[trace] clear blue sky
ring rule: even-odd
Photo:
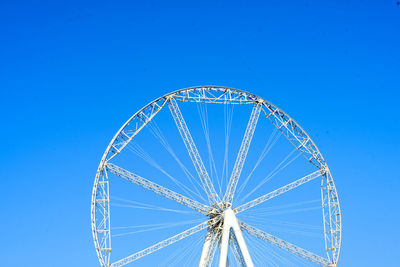
[[[398,190],[400,186],[399,164],[400,134],[399,106],[400,74],[400,5],[395,0],[373,1],[267,1],[254,2],[222,1],[199,2],[129,1],[4,1],[0,5],[0,112],[2,150],[0,174],[1,241],[0,252],[3,266],[98,266],[90,229],[90,197],[94,176],[101,156],[114,133],[134,112],[155,98],[175,89],[198,85],[215,84],[248,90],[276,104],[297,120],[314,139],[325,156],[334,174],[341,202],[343,221],[343,238],[340,266],[398,266],[399,214]]]

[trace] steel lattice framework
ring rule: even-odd
[[[341,216],[338,196],[332,176],[327,164],[317,147],[309,136],[291,117],[271,103],[253,94],[232,88],[212,86],[203,86],[184,89],[173,92],[154,100],[136,113],[123,125],[111,141],[103,155],[96,174],[93,188],[91,206],[91,221],[94,243],[101,266],[122,266],[134,261],[181,240],[202,230],[207,229],[199,266],[209,266],[219,246],[219,267],[227,266],[227,253],[229,246],[235,259],[239,266],[253,266],[253,262],[242,233],[244,232],[288,252],[323,266],[336,266],[339,258],[341,239]],[[113,174],[169,200],[174,201],[206,216],[206,220],[202,223],[167,239],[117,261],[111,262],[110,190],[108,173]],[[135,137],[166,105],[168,107],[195,169],[200,183],[208,199],[208,203],[202,203],[167,188],[120,167],[112,161]],[[215,189],[179,107],[179,102],[249,105],[253,106],[252,111],[242,141],[224,196],[219,196]],[[321,193],[326,257],[317,255],[280,238],[260,230],[237,219],[236,215],[309,182],[317,178],[321,178]],[[237,207],[232,206],[236,188],[247,156],[260,114],[264,114],[272,123],[309,162],[318,170],[288,184]]]
[[[243,168],[244,164],[250,145],[258,120],[261,109],[261,105],[262,101],[259,100],[260,103],[256,104],[253,108],[246,130],[235,164],[232,173],[229,183],[227,191],[223,200],[229,203],[232,203],[234,194],[241,172]]]

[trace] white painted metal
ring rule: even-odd
[[[123,178],[155,193],[175,201],[186,206],[195,210],[205,215],[208,213],[209,207],[196,201],[175,192],[162,186],[141,177],[113,164],[109,163],[105,166],[107,170]]]
[[[236,237],[232,231],[231,230],[230,239],[230,247],[233,254],[235,258],[236,262],[239,266],[246,266],[244,259],[239,247],[238,242],[236,238]]]
[[[323,266],[332,266],[332,263],[328,261],[328,260],[308,251],[290,243],[286,241],[264,232],[256,228],[242,222],[241,221],[240,225],[243,230],[252,235],[256,237],[266,241],[271,244],[288,251],[299,256],[309,260]]]
[[[214,220],[215,219],[211,219],[207,221],[189,229],[183,232],[165,240],[158,243],[154,245],[139,252],[133,254],[112,264],[111,266],[114,267],[122,266],[134,261],[140,258],[150,254],[156,251],[172,244],[182,239],[200,231],[208,227]]]
[[[207,267],[211,265],[214,258],[215,253],[219,244],[219,242],[221,238],[221,233],[217,232],[218,233],[214,233],[213,238],[211,243],[209,252],[206,261],[208,263],[204,265],[207,266]]]
[[[316,178],[324,174],[326,172],[318,170],[304,177],[297,180],[296,181],[282,187],[262,196],[255,199],[234,209],[234,212],[237,213],[242,212],[250,208],[260,204],[266,201],[284,193],[291,190]]]
[[[215,190],[211,180],[208,174],[191,135],[181,112],[175,98],[169,97],[168,105],[175,122],[183,140],[191,158],[195,168],[206,192],[209,199],[210,205],[218,204],[221,200]]]
[[[230,179],[227,190],[224,197],[224,202],[232,203],[237,184],[242,170],[244,165],[244,164],[251,142],[258,120],[261,109],[262,102],[258,103],[254,106],[249,120],[247,126],[237,157]]]
[[[213,241],[214,240],[216,235],[213,233],[212,228],[208,228],[207,232],[203,246],[203,248],[199,264],[199,267],[207,267],[209,264],[209,260],[210,260],[209,256],[211,248]]]
[[[227,208],[223,213],[223,227],[222,232],[221,249],[220,256],[219,267],[225,267],[227,264],[227,257],[230,235],[232,229],[235,236],[241,253],[246,266],[250,267],[254,266],[249,253],[245,242],[239,225],[235,215],[231,208]]]
[[[225,87],[205,86],[179,90],[161,97],[150,103],[131,117],[120,129],[109,144],[102,158],[97,171],[93,188],[91,206],[91,221],[93,237],[100,264],[104,267],[125,265],[204,229],[208,229],[199,266],[209,266],[212,262],[217,245],[220,245],[220,259],[219,266],[227,267],[227,254],[229,243],[237,262],[243,266],[254,266],[242,234],[242,230],[258,238],[266,241],[289,252],[324,266],[336,266],[339,258],[341,239],[341,217],[339,201],[335,185],[327,164],[313,141],[297,123],[284,112],[271,103],[248,92]],[[190,208],[208,217],[208,221],[116,262],[111,265],[110,189],[109,185],[110,181],[107,173],[112,173],[161,196],[177,202]],[[209,205],[203,204],[175,192],[121,168],[111,162],[159,112],[167,103],[173,118],[176,124],[209,200]],[[177,101],[185,102],[248,105],[254,105],[230,179],[222,202],[215,190],[179,108]],[[324,233],[327,258],[323,258],[308,251],[253,227],[237,220],[235,213],[241,212],[271,199],[291,190],[322,175],[321,187]],[[307,160],[318,168],[317,171],[278,189],[255,199],[239,207],[232,207],[236,186],[245,161],[254,131],[261,111]]]

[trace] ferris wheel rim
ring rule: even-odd
[[[142,112],[158,101],[167,99],[179,94],[198,90],[215,91],[219,91],[228,90],[234,93],[243,94],[249,97],[249,103],[256,103],[257,100],[263,100],[263,105],[267,104],[274,108],[289,119],[300,131],[303,134],[307,137],[309,143],[316,152],[311,156],[314,158],[318,158],[320,166],[318,166],[309,160],[313,164],[319,168],[326,170],[327,180],[329,176],[333,189],[337,195],[336,187],[327,163],[315,143],[302,127],[291,117],[285,112],[269,101],[247,91],[228,87],[208,85],[209,86],[197,86],[180,89],[174,91],[166,94],[150,102],[135,113],[124,123],[111,140],[102,156],[100,163],[97,170],[92,192],[91,209],[91,217],[92,233],[98,257],[101,263],[103,257],[101,253],[97,235],[95,231],[96,229],[96,195],[100,176],[105,167],[105,165],[110,158],[107,158],[111,151],[111,149],[116,140],[123,130]],[[337,262],[340,254],[341,232],[341,216],[339,200],[337,198],[337,204],[339,212],[339,221],[337,221],[340,230],[339,235],[339,245],[334,261]],[[197,102],[195,101],[181,101],[184,102]],[[304,153],[298,149],[299,150],[304,156]]]

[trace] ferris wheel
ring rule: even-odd
[[[287,114],[271,103],[251,93],[226,87],[204,86],[178,90],[156,99],[138,111],[121,127],[105,150],[95,177],[91,203],[91,227],[98,258],[101,266],[122,266],[126,265],[149,266],[270,266],[307,266],[311,265],[336,266],[339,258],[341,242],[341,216],[338,196],[332,176],[327,164],[316,145],[306,132]]]

